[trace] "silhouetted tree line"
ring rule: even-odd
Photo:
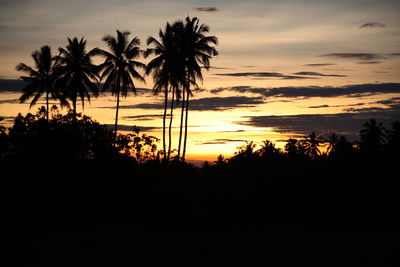
[[[138,163],[152,162],[160,165],[163,152],[156,145],[160,141],[157,137],[140,134],[140,129],[134,126],[132,128],[132,133],[115,135],[115,131],[85,115],[77,114],[71,109],[63,116],[59,111],[57,106],[53,105],[49,113],[43,105],[35,115],[30,113],[25,116],[19,115],[15,118],[13,126],[8,130],[4,127],[0,127],[0,158],[29,158],[42,153],[40,157],[49,158],[56,156],[68,159],[118,159],[123,158],[132,160]],[[360,140],[351,142],[344,136],[339,136],[334,133],[325,138],[314,132],[300,140],[290,138],[282,149],[277,147],[273,142],[267,140],[262,143],[261,148],[256,149],[257,145],[252,141],[239,147],[232,157],[226,158],[221,154],[213,164],[218,167],[227,166],[235,166],[242,167],[247,164],[272,164],[283,163],[304,164],[308,162],[315,164],[323,164],[327,162],[349,162],[359,160],[371,161],[376,160],[391,160],[399,159],[400,153],[400,122],[396,121],[391,124],[391,128],[387,129],[374,119],[370,119],[364,124],[360,134]],[[208,168],[211,164],[207,162],[203,167]],[[324,152],[320,152],[322,148],[326,148]]]
[[[10,225],[5,239],[9,248],[16,247],[14,260],[26,266],[54,266],[62,264],[111,265],[115,263],[138,264],[192,263],[221,261],[225,263],[271,262],[278,266],[282,261],[293,265],[298,262],[333,262],[335,266],[344,262],[359,263],[361,259],[378,266],[381,261],[392,262],[399,251],[392,245],[397,243],[399,222],[398,214],[400,182],[398,178],[399,146],[399,122],[395,122],[387,130],[374,120],[369,120],[360,131],[360,142],[350,142],[345,138],[332,135],[326,141],[314,133],[301,140],[290,139],[283,149],[266,140],[258,150],[252,141],[239,148],[235,155],[227,159],[220,155],[213,164],[206,164],[201,168],[179,161],[173,161],[168,165],[162,164],[162,157],[156,148],[157,138],[141,134],[136,130],[130,134],[118,134],[115,142],[115,131],[86,116],[71,111],[62,116],[54,106],[47,117],[45,108],[41,108],[37,114],[18,115],[11,129],[0,128],[0,161],[2,168],[2,195],[6,201],[2,213],[4,222]],[[321,152],[322,141],[326,142],[326,152]],[[26,257],[15,257],[22,254]]]
[[[210,28],[206,25],[200,23],[198,18],[186,17],[184,21],[179,20],[171,24],[167,23],[164,32],[160,28],[159,40],[150,36],[147,41],[148,49],[140,50],[140,40],[137,36],[131,40],[127,39],[131,32],[117,30],[117,36],[106,35],[102,38],[109,50],[96,48],[87,51],[86,47],[87,41],[83,38],[68,38],[68,45],[64,48],[60,46],[58,55],[53,56],[50,47],[46,45],[31,53],[34,63],[33,67],[23,63],[17,64],[16,69],[27,74],[20,78],[27,83],[20,98],[21,103],[31,100],[31,107],[44,95],[46,101],[45,114],[49,121],[49,99],[59,100],[61,106],[72,106],[72,119],[76,120],[77,114],[76,109],[77,101],[81,101],[84,108],[85,99],[90,102],[90,94],[97,97],[100,91],[111,90],[112,94],[116,96],[116,110],[114,131],[115,139],[117,139],[118,116],[120,97],[126,97],[130,88],[136,94],[135,80],[145,82],[144,76],[152,74],[154,81],[154,94],[164,93],[163,136],[163,150],[164,160],[169,161],[172,149],[172,121],[175,102],[181,102],[181,114],[178,153],[177,158],[184,161],[186,152],[189,103],[189,99],[193,94],[191,88],[198,88],[198,81],[203,81],[202,68],[209,69],[210,65],[210,59],[219,54],[214,46],[218,39],[214,36],[206,36]],[[146,58],[152,55],[156,56],[147,65],[137,60],[141,55]],[[167,114],[170,121],[169,125],[168,148],[166,142]],[[93,64],[93,59],[98,56],[105,60],[99,65]],[[170,114],[166,113],[170,104]],[[143,74],[137,71],[139,69],[143,70]],[[172,97],[168,96],[171,91]],[[102,86],[98,85],[103,82]]]
[[[4,126],[0,130],[0,158],[7,159],[27,161],[40,159],[46,162],[77,160],[128,160],[140,163],[160,159],[157,147],[158,138],[144,134],[140,134],[140,130],[136,127],[132,127],[132,133],[116,135],[109,127],[100,124],[88,116],[75,113],[72,109],[65,115],[61,114],[56,106],[52,106],[48,113],[45,107],[41,107],[36,114],[29,113],[25,116],[19,115],[15,118],[13,126],[7,130]]]

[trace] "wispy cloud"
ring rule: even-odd
[[[139,115],[125,116],[122,118],[126,120],[141,121],[148,121],[153,120],[158,118],[162,118],[164,116],[161,114],[151,114],[147,115]]]
[[[329,63],[313,63],[309,64],[305,64],[304,66],[313,67],[328,66],[335,65],[337,64]]]
[[[247,107],[247,108],[256,106],[264,103],[263,97],[257,97],[235,96],[230,97],[214,97],[195,99],[191,100],[190,105],[190,110],[205,111],[222,111],[237,108]],[[119,109],[155,109],[159,110],[164,108],[164,104],[160,102],[161,103],[146,103],[131,105],[121,105]],[[108,107],[99,107],[101,108],[114,109],[114,106],[110,106]]]
[[[328,57],[342,59],[354,59],[358,60],[369,61],[378,59],[382,59],[384,58],[382,55],[374,53],[329,53],[325,54],[319,55],[319,57]]]
[[[245,121],[236,122],[237,124],[256,127],[272,127],[275,131],[288,134],[304,136],[312,132],[316,132],[325,135],[334,132],[341,135],[345,135],[353,140],[358,138],[359,131],[367,120],[371,118],[375,118],[380,122],[384,123],[384,125],[388,125],[397,119],[400,115],[399,109],[392,108],[388,109],[376,108],[365,108],[367,109],[350,110],[353,112],[333,114],[307,114],[293,115],[271,116],[252,116],[244,117]]]
[[[337,97],[339,96],[350,97],[390,93],[400,93],[400,83],[381,83],[379,84],[367,84],[351,85],[340,87],[333,87],[329,86],[323,87],[318,86],[300,87],[283,87],[269,88],[245,86],[223,87],[210,90],[211,93],[216,94],[226,91],[241,93],[252,93],[266,97],[305,98],[318,97]]]
[[[362,25],[359,27],[360,29],[365,28],[384,28],[387,26],[381,23],[375,22],[369,22],[367,23],[366,23]]]
[[[379,61],[360,61],[362,62],[358,62],[358,64],[365,65],[379,64],[383,62]]]
[[[215,12],[219,11],[219,9],[215,7],[197,7],[192,9],[195,9],[193,10],[204,12]]]
[[[293,74],[297,75],[312,76],[330,77],[349,77],[345,75],[333,74],[324,74],[316,72],[309,72],[305,71],[303,72],[297,72]]]
[[[144,126],[130,125],[119,124],[118,126],[118,130],[123,131],[133,131],[134,129],[138,129],[142,132],[148,132],[157,131],[163,128],[161,127]],[[114,129],[115,125],[113,124],[106,124],[104,125],[110,128]]]
[[[316,79],[313,77],[300,76],[286,75],[281,73],[273,72],[237,72],[235,73],[223,73],[213,74],[216,75],[221,76],[240,77],[245,77],[264,78],[274,78],[287,80],[288,79]]]
[[[221,145],[234,142],[244,142],[248,140],[242,139],[212,139],[214,140],[202,141],[198,142],[199,144],[204,145]]]

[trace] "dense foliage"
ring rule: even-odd
[[[63,116],[55,105],[50,109],[50,119],[46,120],[46,109],[42,106],[36,114],[29,113],[25,116],[19,114],[15,119],[13,126],[8,131],[3,127],[1,131],[1,158],[6,159],[31,160],[34,161],[39,159],[45,162],[49,162],[75,160],[114,160],[123,159],[130,160],[134,162],[142,162],[154,160],[158,158],[157,144],[158,138],[140,133],[139,129],[132,127],[132,133],[118,135],[115,141],[115,133],[108,127],[100,124],[87,115],[76,114],[76,121],[72,110]]]

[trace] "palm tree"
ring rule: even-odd
[[[44,93],[46,98],[46,119],[49,120],[49,98],[56,99],[60,101],[61,106],[68,105],[68,103],[55,85],[56,78],[56,69],[58,65],[57,57],[52,57],[51,49],[48,45],[40,47],[40,50],[35,50],[31,55],[35,64],[35,68],[29,66],[23,63],[21,63],[16,66],[16,70],[24,72],[28,74],[28,76],[23,76],[19,77],[28,84],[22,89],[23,93],[19,99],[22,104],[33,97],[30,107],[32,107]]]
[[[97,55],[99,55],[99,49],[95,48],[86,53],[86,41],[82,37],[79,41],[75,36],[72,40],[68,37],[68,44],[65,49],[63,48],[59,48],[60,55],[58,58],[60,65],[57,69],[57,71],[60,76],[56,84],[62,87],[67,97],[72,101],[73,109],[73,117],[76,122],[76,105],[78,94],[82,102],[82,108],[84,108],[85,97],[90,103],[90,96],[88,90],[92,92],[94,96],[98,96],[98,86],[93,82],[98,80],[98,67],[92,63],[92,58]]]
[[[209,27],[203,24],[199,24],[199,19],[195,17],[194,18],[186,17],[185,22],[179,22],[175,23],[175,30],[177,31],[178,51],[181,55],[179,59],[183,61],[179,64],[183,64],[185,73],[183,84],[184,85],[182,94],[183,98],[182,105],[182,112],[185,108],[185,129],[182,153],[182,160],[185,160],[186,147],[187,141],[188,114],[189,108],[189,99],[192,94],[190,88],[191,85],[197,87],[197,80],[203,81],[202,68],[209,69],[210,65],[209,59],[219,54],[213,45],[217,45],[217,37],[213,36],[205,36],[209,31]],[[180,145],[178,151],[178,158],[180,153]],[[181,124],[181,133],[182,131],[182,122]]]
[[[382,124],[383,123],[377,123],[375,119],[370,119],[362,126],[365,128],[360,131],[361,143],[361,148],[366,151],[371,153],[375,153],[379,151],[382,147],[382,146],[385,141],[385,131],[386,131]]]
[[[101,50],[100,53],[106,58],[104,63],[99,66],[103,71],[101,76],[101,80],[105,79],[103,86],[103,91],[111,88],[112,94],[117,96],[117,100],[116,111],[115,126],[114,130],[116,139],[117,136],[118,116],[119,109],[120,95],[126,97],[128,93],[128,88],[131,88],[135,94],[136,92],[133,80],[135,79],[145,82],[144,78],[136,70],[136,68],[146,69],[146,65],[140,62],[135,60],[141,53],[140,46],[140,40],[135,36],[129,43],[128,38],[130,32],[125,31],[121,33],[118,29],[116,38],[110,35],[103,36],[103,40],[107,45],[110,51]]]
[[[315,132],[312,132],[309,136],[305,137],[305,140],[304,144],[306,149],[307,154],[311,157],[309,158],[315,159],[320,153],[319,147],[323,142],[321,138],[321,137],[316,135]]]
[[[335,152],[339,139],[338,141],[338,136],[334,133],[332,133],[328,138],[328,144],[327,153],[329,154],[333,154]]]
[[[180,55],[177,52],[175,38],[175,32],[174,27],[167,23],[164,32],[160,28],[159,35],[160,41],[153,37],[149,37],[147,41],[147,45],[153,45],[153,48],[148,48],[145,53],[145,58],[154,53],[156,57],[147,64],[146,74],[153,73],[154,84],[153,89],[156,96],[161,92],[164,92],[164,102],[163,125],[163,142],[164,160],[169,160],[171,152],[172,136],[172,127],[173,113],[175,97],[180,98],[179,90],[184,72],[180,64],[178,59]],[[168,95],[169,91],[172,91],[171,107],[170,112],[169,134],[168,153],[166,149],[166,122],[168,103]]]

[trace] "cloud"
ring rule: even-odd
[[[264,97],[280,97],[293,98],[330,97],[337,97],[341,96],[346,97],[350,97],[391,93],[400,93],[400,83],[382,83],[378,84],[369,84],[351,85],[340,87],[332,87],[328,86],[324,87],[317,86],[301,87],[288,87],[266,88],[260,88],[248,86],[223,87],[210,90],[211,93],[215,94],[226,91],[241,93],[251,93],[260,95]]]
[[[368,22],[370,23],[366,23],[362,25],[359,27],[360,29],[365,28],[385,28],[386,26],[386,25],[376,22]]]
[[[309,106],[306,108],[316,109],[320,108],[324,108],[341,107],[357,106],[361,106],[366,104],[364,103],[356,103],[358,104],[342,105],[325,105],[327,104],[323,105]]]
[[[361,61],[363,62],[358,62],[358,64],[379,64],[383,62],[380,61]]]
[[[321,57],[328,57],[342,59],[353,59],[365,61],[369,61],[378,59],[382,59],[384,58],[382,55],[374,53],[329,53],[327,54],[323,54],[318,56]]]
[[[304,66],[312,67],[327,66],[335,65],[337,64],[327,63],[315,63],[311,64],[305,64]]]
[[[308,108],[316,109],[319,108],[327,108],[332,106],[326,105],[317,105],[315,106],[309,106]]]
[[[19,102],[19,100],[17,99],[3,99],[5,100],[0,100],[0,104],[18,104]]]
[[[195,7],[197,8],[193,8],[193,10],[204,12],[215,12],[219,11],[219,9],[215,7]]]
[[[162,127],[143,126],[127,125],[119,124],[117,128],[121,131],[133,131],[134,128],[138,128],[140,131],[141,132],[151,132],[156,131],[162,129]],[[108,128],[114,129],[115,125],[116,124],[105,124],[105,126],[110,127]]]
[[[346,136],[353,140],[359,139],[358,138],[359,131],[362,129],[362,125],[370,118],[374,118],[386,125],[388,125],[400,117],[400,110],[395,108],[385,109],[374,108],[372,109],[365,109],[352,113],[324,114],[307,114],[293,115],[271,116],[254,116],[242,117],[248,119],[245,121],[236,122],[237,124],[256,127],[271,127],[278,132],[301,136],[304,136],[314,132],[325,135],[335,132],[335,133]]]
[[[236,73],[223,73],[213,74],[216,75],[221,76],[240,77],[245,77],[264,78],[272,78],[285,79],[283,80],[290,79],[316,79],[313,77],[297,76],[289,75],[285,75],[281,73],[271,72],[238,72]]]
[[[202,141],[198,142],[199,144],[204,145],[221,145],[234,142],[245,142],[248,140],[240,139],[214,139],[212,140],[206,141]]]
[[[0,79],[0,92],[20,92],[25,85],[25,82],[21,80],[7,79]]]
[[[154,120],[154,118],[161,118],[164,116],[161,114],[151,114],[147,115],[140,115],[124,116],[123,119],[128,120],[133,119],[131,120],[138,121],[145,121]]]
[[[215,97],[195,99],[191,100],[189,105],[190,110],[205,111],[222,111],[237,108],[247,107],[247,108],[256,106],[264,103],[263,97],[257,97],[235,96],[230,97]],[[164,104],[160,102],[158,103],[145,103],[133,105],[121,105],[119,109],[164,109]],[[109,107],[101,107],[99,108],[115,109],[114,105]]]
[[[297,72],[293,74],[297,75],[312,76],[332,77],[349,77],[345,75],[331,74],[324,74],[316,72]]]

